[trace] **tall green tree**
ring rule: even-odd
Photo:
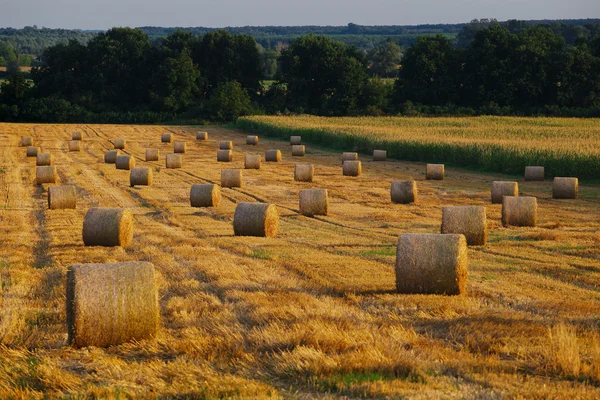
[[[387,42],[373,49],[367,54],[367,58],[370,64],[369,71],[378,76],[384,78],[389,78],[396,77],[402,55],[400,46],[392,41],[387,41]]]

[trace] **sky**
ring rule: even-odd
[[[282,25],[345,25],[350,22],[362,25],[407,25],[467,22],[475,18],[495,18],[501,21],[512,19],[551,19],[600,18],[600,0],[413,0],[243,0],[0,0],[0,27],[19,28],[36,25],[40,27],[74,29],[106,29],[116,26],[208,27]]]

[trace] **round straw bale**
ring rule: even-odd
[[[233,151],[231,150],[218,150],[217,153],[217,161],[220,162],[231,162],[233,157]]]
[[[374,150],[373,153],[373,161],[386,161],[387,159],[387,151],[385,150]]]
[[[77,200],[77,192],[75,186],[52,186],[48,188],[48,205],[49,209],[53,210],[58,209],[75,209]]]
[[[121,155],[121,151],[119,150],[110,150],[105,153],[105,155],[104,159],[105,163],[114,164],[116,163],[117,157]]]
[[[121,208],[90,208],[85,216],[83,226],[83,241],[86,246],[101,246],[110,247],[117,246],[126,247],[131,244],[133,237],[133,227],[134,221],[132,212],[130,210]]]
[[[172,141],[172,134],[170,133],[163,133],[161,136],[161,142],[164,143],[171,143]]]
[[[292,156],[304,156],[305,154],[305,146],[303,145],[293,145],[292,148]]]
[[[493,181],[492,186],[492,193],[491,198],[492,204],[501,204],[504,196],[518,196],[519,192],[518,183],[513,181]]]
[[[69,266],[67,270],[66,301],[66,314],[69,344],[77,348],[90,346],[107,347],[121,344],[127,342],[154,338],[159,328],[159,315],[158,292],[155,275],[154,266],[148,262],[125,262],[121,263],[97,264],[82,264]]]
[[[537,199],[534,197],[529,197],[521,196],[517,197],[513,196],[504,196],[502,204],[502,224],[505,226],[522,226],[535,227],[537,223]]]
[[[150,161],[159,161],[159,151],[160,150],[151,148],[152,149],[146,149],[145,154],[145,159],[147,162]]]
[[[29,136],[22,136],[21,139],[20,146],[24,147],[29,146],[33,146],[33,138]]]
[[[258,143],[258,136],[254,135],[248,135],[246,139],[246,144],[249,145],[257,145]]]
[[[219,149],[222,150],[232,150],[233,148],[232,141],[220,141],[219,144]]]
[[[301,214],[310,217],[317,215],[327,215],[328,211],[328,194],[327,189],[306,189],[299,192],[299,205]]]
[[[57,171],[55,166],[37,166],[36,169],[36,182],[38,185],[50,183],[56,183],[58,178]]]
[[[80,132],[73,132],[72,135],[72,140],[80,140],[78,141],[82,140],[82,133]]]
[[[130,176],[130,186],[151,186],[153,179],[153,173],[151,168],[145,167],[136,167],[131,169]]]
[[[358,160],[358,153],[354,152],[343,152],[342,157],[342,164],[346,161],[354,161]]]
[[[26,152],[27,157],[37,157],[38,152],[40,152],[40,148],[35,146],[28,146]]]
[[[486,213],[485,207],[481,206],[447,206],[442,208],[442,217],[441,234],[461,234],[465,236],[468,245],[485,245],[487,241],[488,232],[487,228]]]
[[[404,181],[392,181],[391,186],[391,200],[393,203],[404,204],[413,203],[417,201],[418,193],[417,187],[417,183],[413,180],[408,180]]]
[[[185,142],[174,142],[174,153],[179,153],[183,154],[186,153],[187,147]]]
[[[426,167],[426,180],[443,180],[444,178],[444,164],[427,164]]]
[[[525,168],[525,172],[524,177],[525,181],[543,181],[544,179],[544,167],[542,166],[526,166]]]
[[[191,207],[218,207],[221,201],[221,194],[220,187],[215,184],[196,184],[192,186],[190,193],[190,199]]]
[[[225,187],[230,188],[236,187],[241,188],[242,186],[242,169],[222,169],[221,172],[221,187]]]
[[[312,182],[314,174],[314,166],[311,164],[296,164],[294,174],[294,180],[301,182]]]
[[[207,141],[208,139],[208,132],[197,132],[196,135],[196,140]]]
[[[280,150],[274,149],[270,149],[272,150],[267,150],[265,154],[265,161],[270,162],[280,162],[282,158],[282,155]]]
[[[362,168],[361,161],[357,161],[347,160],[349,161],[344,161],[343,166],[343,175],[346,176],[360,176],[362,172]]]
[[[114,142],[114,149],[121,149],[121,150],[125,149],[126,144],[126,140],[122,138],[116,138]]]
[[[291,136],[290,139],[290,145],[301,145],[302,141],[301,140],[301,136]]]
[[[246,155],[245,156],[245,169],[260,169],[261,165],[261,156],[256,154],[248,154]]]
[[[36,166],[48,166],[53,165],[53,155],[50,153],[45,153],[39,152],[37,155],[36,162]]]
[[[69,141],[68,147],[70,152],[79,152],[81,149],[81,141],[73,140],[71,141]]]
[[[274,204],[260,203],[252,203],[242,202],[237,205],[233,222],[235,236],[248,236],[271,237],[277,236],[279,229],[279,213],[277,208]]]
[[[167,154],[166,157],[166,168],[171,169],[182,168],[183,158],[184,157],[180,154]]]
[[[135,160],[133,156],[127,155],[120,155],[116,157],[116,169],[123,170],[130,170],[135,167]]]
[[[400,234],[398,242],[395,270],[396,274],[396,287],[398,293],[413,294],[438,294],[455,295],[465,293],[468,273],[468,252],[465,236],[458,234]]]
[[[577,199],[578,195],[578,178],[568,177],[555,177],[553,183],[552,190],[552,194],[554,199]]]

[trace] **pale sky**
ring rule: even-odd
[[[281,25],[345,25],[350,22],[365,25],[406,25],[467,22],[475,18],[495,18],[502,21],[510,19],[555,19],[600,18],[600,0],[398,0],[299,0],[295,1],[281,0],[65,0],[0,0],[0,27],[21,28],[25,25],[54,28],[105,29],[115,26],[207,27]]]

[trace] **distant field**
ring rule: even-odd
[[[30,72],[32,68],[33,67],[20,67],[20,71],[25,72]],[[0,72],[5,72],[7,71],[7,67],[3,66],[0,66]]]

